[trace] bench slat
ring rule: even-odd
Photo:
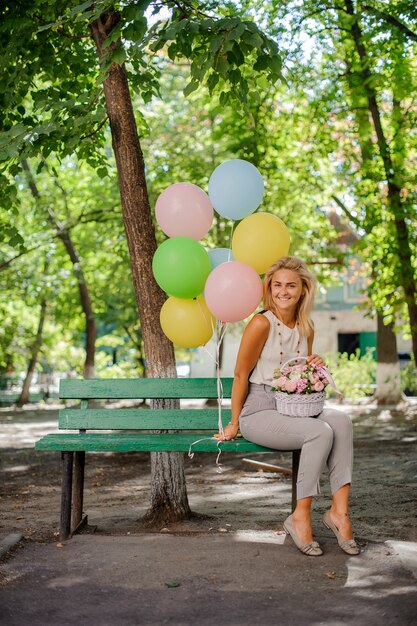
[[[169,398],[198,399],[207,398],[217,398],[217,378],[133,378],[131,379],[64,379],[60,380],[59,398],[64,399],[146,399]],[[224,398],[230,398],[233,378],[222,378]]]
[[[188,433],[160,434],[156,435],[148,434],[101,434],[97,433],[75,434],[66,433],[60,434],[50,434],[40,439],[34,447],[38,450],[61,451],[90,451],[94,452],[105,451],[181,451],[188,452],[190,444],[202,439],[204,440],[192,446],[192,452],[218,452],[218,441],[213,438],[207,438],[207,433],[201,433]],[[276,451],[247,441],[243,437],[230,441],[222,442],[219,447],[222,452],[255,452]]]
[[[172,409],[168,410],[134,409],[61,409],[59,413],[59,429],[66,429],[109,430],[107,429],[148,430],[168,429],[205,430],[216,431],[218,427],[218,409]],[[231,409],[222,409],[222,422],[224,426],[231,420]]]

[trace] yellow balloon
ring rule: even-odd
[[[194,348],[206,344],[212,337],[216,322],[216,318],[212,314],[207,307],[205,300],[203,296],[198,296],[194,299],[182,299],[171,296],[165,302],[160,311],[160,321],[162,329],[166,336],[177,346],[189,348]]]
[[[287,228],[283,221],[278,217],[270,213],[263,212],[250,215],[242,220],[235,230],[232,241],[232,250],[235,260],[243,262],[252,267],[260,274],[265,273],[270,266],[280,258],[287,255],[290,247],[290,236]]]

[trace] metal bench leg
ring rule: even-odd
[[[84,477],[85,459],[85,451],[76,451],[74,459],[74,474],[73,495],[72,518],[72,532],[74,533],[80,525],[82,520],[83,504]]]
[[[73,452],[61,452],[62,466],[62,474],[61,497],[60,537],[59,537],[61,541],[68,539],[71,534],[71,511],[72,489]]]
[[[300,450],[294,450],[292,457],[292,512],[295,509],[297,501],[297,482],[299,465],[300,457]]]

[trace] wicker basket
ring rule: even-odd
[[[320,414],[323,410],[326,396],[325,390],[319,392],[315,392],[308,394],[289,394],[285,392],[275,391],[276,409],[282,414],[297,417],[314,417]],[[307,361],[306,357],[296,357],[289,360],[281,366],[281,372],[291,361]],[[329,374],[329,380],[334,384]],[[327,372],[325,368],[321,368]]]
[[[312,394],[289,394],[284,392],[276,391],[275,393],[276,407],[281,414],[297,417],[314,417],[318,415],[323,411],[326,395],[325,391],[310,393]]]

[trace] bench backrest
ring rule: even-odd
[[[62,408],[59,413],[59,429],[106,430],[163,430],[167,429],[184,430],[216,430],[218,423],[218,408],[185,408],[181,409],[117,408],[89,408],[89,400],[162,399],[213,399],[218,397],[216,378],[183,378],[179,379],[167,378],[139,378],[135,379],[61,379],[59,397],[66,400],[81,400],[80,408]],[[233,378],[222,378],[223,398],[230,399]],[[231,410],[222,408],[222,421],[225,425],[230,420]]]

